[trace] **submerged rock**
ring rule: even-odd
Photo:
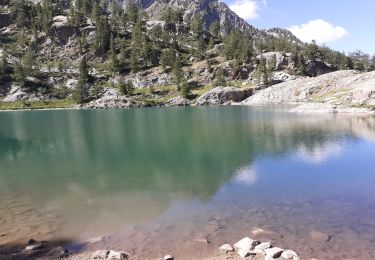
[[[282,259],[283,258],[289,260],[300,260],[300,258],[296,252],[292,250],[287,250],[285,251],[281,254]]]
[[[174,257],[170,255],[166,255],[164,258],[164,260],[174,260]]]
[[[107,259],[116,260],[126,260],[128,259],[128,255],[124,252],[120,251],[115,251],[111,250],[107,256]]]
[[[223,244],[223,245],[219,247],[221,248],[219,248],[221,252],[226,253],[235,251],[234,250],[234,248],[229,244]]]
[[[30,244],[24,248],[29,251],[35,250],[42,249],[46,247],[46,243],[44,242],[35,242],[31,244]]]
[[[47,252],[47,254],[45,255],[55,258],[62,258],[68,255],[69,251],[66,249],[60,246],[58,247],[56,247]]]
[[[276,258],[280,257],[284,250],[280,248],[276,247],[271,247],[273,248],[269,248],[265,250],[266,257],[267,256],[271,256],[272,258]]]
[[[271,243],[269,242],[263,242],[259,244],[260,245],[255,246],[254,251],[258,253],[259,252],[265,252],[263,251],[271,247]]]
[[[261,242],[248,238],[250,237],[246,237],[234,244],[234,247],[238,253],[241,257],[246,257],[253,253],[252,251],[256,245],[257,245]]]
[[[328,242],[331,238],[331,236],[326,233],[318,231],[311,231],[310,234],[311,238],[315,241],[320,242]]]
[[[92,260],[98,260],[107,259],[107,257],[109,253],[109,251],[107,250],[98,250],[94,252],[90,255],[89,259]]]

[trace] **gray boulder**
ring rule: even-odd
[[[189,106],[191,105],[191,101],[187,99],[180,96],[176,96],[178,97],[174,97],[168,100],[165,104],[165,106]]]
[[[224,87],[216,87],[203,95],[197,99],[196,104],[197,105],[217,105],[224,104],[230,102],[240,102],[244,100],[250,96],[254,93],[254,89],[250,88],[246,88]]]

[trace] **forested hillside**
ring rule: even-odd
[[[37,1],[15,0],[0,0],[0,97],[4,102],[9,101],[27,102],[49,100],[62,100],[77,103],[86,103],[99,98],[110,89],[116,90],[117,95],[130,97],[134,100],[154,104],[179,95],[192,101],[213,86],[267,86],[301,76],[315,76],[337,70],[353,69],[363,71],[375,70],[375,59],[360,51],[347,55],[313,43],[304,44],[288,31],[277,28],[265,31],[256,29],[238,17],[224,4],[214,0],[198,1],[172,1],[172,4],[166,4],[162,1],[154,1],[149,3],[125,1],[89,0],[60,1],[48,0]]]

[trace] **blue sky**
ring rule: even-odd
[[[360,49],[371,54],[375,54],[375,0],[316,0],[312,1],[300,0],[224,0],[232,9],[251,24],[259,28],[268,29],[266,28],[279,27],[289,29],[301,39],[307,41],[314,39],[321,44],[325,44],[337,50],[349,52],[358,49]]]

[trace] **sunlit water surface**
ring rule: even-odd
[[[375,259],[375,121],[375,117],[347,115],[298,115],[284,112],[282,108],[212,107],[208,108],[167,108],[127,110],[0,112],[0,245],[26,241],[30,238],[41,240],[66,240],[72,249],[87,239],[104,236],[102,240],[90,247],[122,249],[141,257],[157,257],[172,252],[181,259],[199,258],[216,252],[219,245],[225,242],[233,243],[245,236],[271,241],[281,247],[294,249],[306,259]],[[329,234],[329,241],[314,240],[311,233],[317,231]]]

